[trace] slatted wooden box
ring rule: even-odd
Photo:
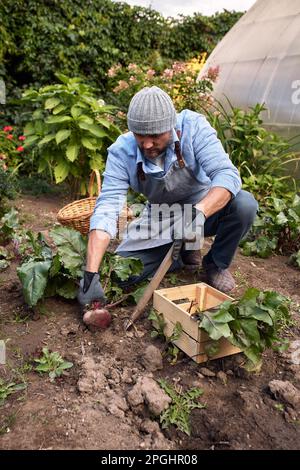
[[[153,306],[158,312],[162,314],[166,323],[164,333],[169,337],[172,333],[176,322],[180,322],[182,326],[183,331],[178,340],[173,342],[177,347],[183,351],[197,363],[201,363],[205,361],[239,353],[240,349],[236,348],[224,338],[219,339],[219,349],[218,353],[208,358],[206,352],[210,346],[214,344],[205,331],[199,328],[199,321],[194,321],[191,317],[199,307],[201,311],[206,311],[219,305],[226,300],[233,300],[231,297],[219,291],[204,283],[198,283],[178,287],[162,289],[154,291],[153,300]]]

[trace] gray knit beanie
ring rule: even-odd
[[[160,134],[169,131],[176,126],[176,112],[172,100],[168,94],[158,87],[154,86],[144,88],[134,95],[130,103],[127,116],[128,129],[137,134],[145,135]]]

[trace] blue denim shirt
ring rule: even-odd
[[[163,177],[176,158],[174,141],[178,140],[177,133],[173,129],[173,141],[166,150],[164,170],[144,157],[139,148],[132,132],[125,133],[117,138],[116,142],[109,147],[102,190],[96,202],[95,208],[90,223],[90,230],[99,229],[108,232],[113,239],[116,235],[118,216],[124,205],[129,187],[138,192],[137,163],[142,161],[144,173],[153,174],[157,177]],[[238,170],[232,163],[216,134],[214,130],[203,115],[189,110],[185,110],[177,115],[177,123],[176,130],[180,130],[181,150],[187,166],[192,170],[196,179],[210,187],[223,187],[230,191],[234,198],[241,188],[241,181]]]

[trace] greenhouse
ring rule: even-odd
[[[258,0],[240,19],[219,43],[210,56],[205,66],[201,72],[200,77],[204,75],[210,66],[220,65],[220,75],[213,92],[214,97],[225,103],[227,97],[233,105],[245,108],[263,102],[269,110],[264,112],[264,123],[271,129],[288,138],[300,133],[300,0]]]

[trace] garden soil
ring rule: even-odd
[[[269,351],[265,353],[262,369],[259,374],[247,373],[243,367],[244,359],[240,354],[198,365],[182,353],[174,366],[165,358],[161,361],[162,341],[150,337],[151,327],[146,314],[127,334],[123,332],[123,322],[132,313],[132,307],[114,308],[112,325],[105,331],[91,332],[82,324],[77,302],[53,298],[46,300],[33,312],[26,308],[14,264],[0,274],[0,337],[7,340],[7,364],[0,366],[0,378],[18,383],[26,380],[27,388],[9,396],[0,408],[0,449],[7,449],[179,449],[300,449],[300,324],[299,319],[300,297],[300,271],[288,265],[286,257],[274,256],[266,260],[244,257],[238,253],[231,269],[238,285],[232,296],[239,296],[249,286],[267,290],[275,290],[292,298],[293,322],[285,327],[284,334],[291,342],[290,349],[284,353]],[[191,414],[191,436],[187,435],[173,427],[163,430],[159,423],[157,407],[161,406],[155,380],[162,378],[184,391],[192,387],[202,388],[204,392],[200,400],[207,407],[193,410]],[[11,203],[19,209],[24,226],[37,231],[48,231],[56,222],[56,212],[67,202],[56,196],[42,197],[25,196]],[[75,365],[52,383],[46,374],[42,376],[29,369],[46,345],[52,351],[56,351]],[[177,274],[178,284],[197,283],[197,275],[182,271]],[[161,286],[168,287],[174,279],[166,277]],[[149,350],[158,361],[145,360]],[[210,246],[207,240],[204,252]]]

